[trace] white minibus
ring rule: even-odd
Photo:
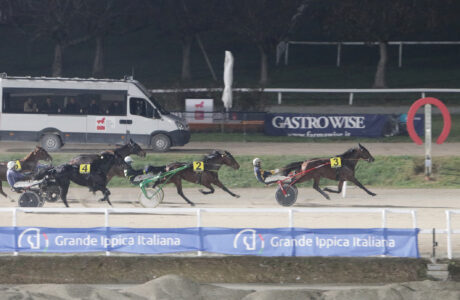
[[[123,143],[131,138],[138,143],[151,148],[155,151],[162,152],[166,151],[172,146],[182,146],[189,142],[190,136],[189,128],[185,120],[171,114],[163,108],[139,82],[128,77],[120,80],[105,79],[59,78],[37,77],[12,77],[5,74],[0,74],[0,140],[29,141],[39,141],[44,148],[49,151],[56,151],[63,145],[67,143],[105,143],[110,144]]]

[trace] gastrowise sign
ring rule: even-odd
[[[214,253],[237,255],[282,256],[372,256],[383,255],[399,257],[419,257],[418,246],[418,229],[389,229],[385,228],[369,229],[319,229],[297,228],[216,228],[212,227],[176,228],[131,228],[109,227],[81,228],[10,227],[0,227],[0,252],[29,252],[76,253],[99,252],[105,251],[142,254],[152,254],[202,251]]]
[[[298,136],[315,138],[316,137],[341,137],[352,136],[375,137],[380,137],[384,135],[386,131],[397,125],[391,115],[373,114],[305,114],[281,113],[271,114],[265,115],[265,133],[269,135],[279,135]],[[423,133],[423,122],[416,121],[416,128]]]

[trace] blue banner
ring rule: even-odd
[[[283,256],[374,256],[383,255],[399,257],[419,257],[418,246],[418,229],[388,229],[384,228],[370,229],[318,229],[296,228],[215,228],[211,227],[189,228],[131,228],[109,227],[81,228],[10,227],[0,227],[0,252],[39,252],[72,253],[100,252],[105,251],[144,254],[154,254],[199,251],[236,255]]]
[[[265,134],[269,135],[284,136],[297,136],[314,138],[321,137],[344,137],[348,136],[377,137],[405,134],[404,130],[405,124],[402,118],[395,115],[373,114],[310,114],[278,113],[274,114],[268,113],[265,116]],[[414,123],[415,129],[419,135],[423,135],[424,117],[421,113],[414,118]]]

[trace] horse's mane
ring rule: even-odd
[[[210,160],[221,156],[222,155],[220,151],[218,150],[213,150],[212,152],[208,154],[203,157],[203,161],[205,161],[205,162]]]
[[[38,148],[36,148],[32,151],[23,159],[24,161],[30,159],[30,157],[37,151],[34,151]]]
[[[342,157],[347,157],[351,155],[356,151],[359,149],[356,147],[354,147],[349,149],[343,153],[338,156]]]

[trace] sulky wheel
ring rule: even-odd
[[[60,199],[60,193],[61,191],[59,186],[57,185],[49,185],[41,191],[41,197],[47,202],[55,202]]]
[[[286,194],[285,195],[279,186],[277,189],[275,195],[275,197],[278,203],[283,206],[291,206],[295,203],[297,199],[298,191],[296,186],[292,186],[288,184],[283,184],[283,188]]]
[[[147,198],[141,190],[139,197],[139,201],[141,205],[147,208],[152,208],[156,207],[162,202],[164,197],[164,193],[162,189],[157,187],[146,187],[145,191],[147,195]]]
[[[43,199],[35,192],[33,191],[26,191],[19,197],[19,201],[18,202],[20,207],[42,207],[44,203]]]

